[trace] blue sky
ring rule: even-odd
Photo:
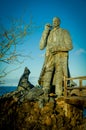
[[[38,25],[42,27],[41,28],[36,30],[29,38],[30,39],[26,39],[24,45],[20,48],[29,53],[32,58],[26,59],[26,60],[23,64],[19,65],[20,66],[17,70],[10,73],[3,79],[6,81],[6,85],[17,85],[18,83],[18,81],[23,72],[25,66],[26,66],[30,69],[31,73],[30,76],[30,80],[33,84],[37,84],[38,77],[39,77],[42,66],[43,65],[44,57],[45,50],[41,51],[40,49],[39,51],[39,43],[42,32],[46,23],[51,23],[52,25],[52,21],[53,17],[57,16],[60,17],[61,21],[61,27],[68,30],[70,32],[72,39],[74,48],[69,54],[69,64],[71,75],[72,77],[79,76],[85,76],[86,74],[86,29],[86,0],[0,0],[0,16],[3,20],[3,22],[5,25],[6,27],[7,23],[5,21],[6,17],[19,17],[23,15],[24,14],[25,21],[29,23],[28,19],[29,19],[31,15],[33,17],[33,21]],[[14,68],[19,67],[16,65],[11,65],[9,66],[11,67],[7,66],[8,71]]]

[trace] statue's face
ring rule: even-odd
[[[54,28],[58,26],[59,24],[60,26],[60,22],[59,18],[54,18],[53,21],[53,26]]]

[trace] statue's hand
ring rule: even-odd
[[[53,54],[56,54],[57,52],[57,51],[56,47],[52,47],[54,48],[50,48],[49,51],[50,52]]]
[[[45,26],[45,30],[49,31],[51,26],[48,22]]]

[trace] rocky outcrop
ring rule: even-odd
[[[82,130],[86,130],[86,121],[85,117],[83,120],[82,111],[82,110],[71,105],[65,103],[64,101],[64,97],[59,98],[55,99],[55,102],[50,102],[46,103],[44,107],[40,108],[38,100],[30,100],[27,98],[22,101],[20,101],[21,94],[18,98],[17,93],[18,92],[14,92],[3,96],[3,97],[0,98],[0,130],[37,130],[77,130],[75,129]],[[40,96],[39,97],[40,99]]]
[[[74,96],[79,96],[84,95],[82,96],[86,97],[86,90],[85,89],[83,90],[84,89],[81,90],[76,88],[72,90],[70,94],[71,96],[76,95]]]
[[[29,72],[28,68],[25,68],[24,74],[21,77],[18,85],[18,89],[17,90],[10,93],[4,95],[0,97],[0,130],[86,130],[86,118],[83,118],[83,110],[73,105],[70,105],[65,102],[64,97],[62,97],[56,98],[56,96],[52,94],[49,95],[51,99],[53,98],[53,100],[50,100],[43,106],[42,105],[43,101],[42,103],[43,90],[41,88],[35,87],[28,81]]]
[[[30,70],[26,67],[25,66],[24,72],[20,78],[18,85],[18,90],[29,90],[34,87],[34,85],[30,83],[29,78]]]

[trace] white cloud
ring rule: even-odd
[[[78,55],[85,54],[86,54],[86,50],[81,48],[74,53]]]

